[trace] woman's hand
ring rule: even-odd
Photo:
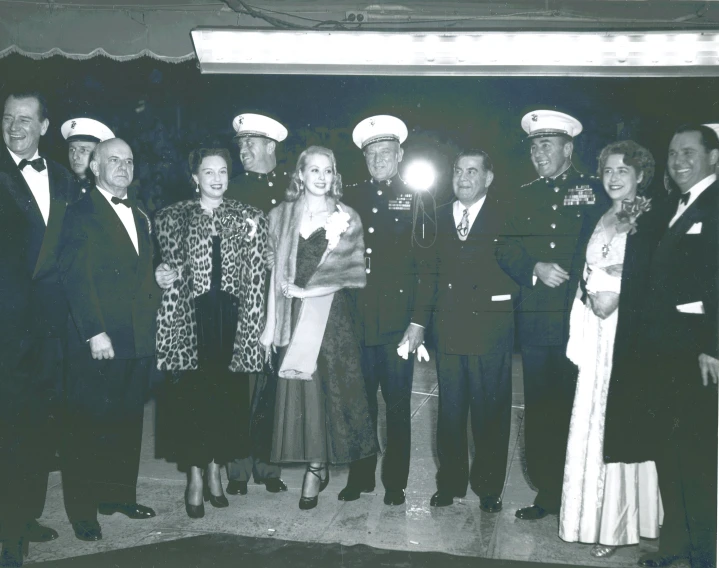
[[[170,288],[173,282],[177,279],[179,275],[177,270],[171,268],[169,264],[165,263],[161,263],[155,270],[155,278],[158,286],[164,290]]]
[[[595,315],[601,319],[605,319],[617,309],[619,301],[619,294],[612,292],[605,292],[588,293],[588,298],[590,307]]]
[[[282,287],[282,291],[283,295],[287,298],[303,298],[304,296],[305,290],[291,283],[285,283]]]

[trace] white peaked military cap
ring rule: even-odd
[[[278,142],[282,142],[287,137],[288,133],[287,129],[279,122],[269,117],[263,115],[248,113],[238,115],[234,119],[232,125],[234,129],[237,133],[236,138],[248,136],[260,136],[272,139]]]
[[[707,127],[708,127],[715,131],[716,132],[718,137],[719,137],[719,123],[707,123],[703,125]]]
[[[368,145],[375,142],[387,140],[391,140],[403,143],[409,134],[406,126],[403,121],[393,116],[387,115],[378,115],[364,119],[354,128],[352,136],[354,142],[360,149],[364,149]]]
[[[96,120],[88,118],[77,118],[66,121],[61,127],[61,131],[62,135],[68,142],[77,139],[81,139],[92,140],[100,142],[110,139],[115,138],[114,133],[106,126],[102,123]]]
[[[559,112],[548,110],[535,110],[525,115],[520,122],[523,129],[528,135],[528,139],[543,136],[548,136],[565,135],[573,138],[582,132],[582,124],[572,116]]]

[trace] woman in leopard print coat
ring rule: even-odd
[[[166,403],[170,408],[168,413],[177,418],[174,430],[178,440],[178,461],[188,469],[188,483],[185,495],[187,514],[195,519],[204,515],[203,497],[216,507],[229,506],[220,483],[220,466],[232,460],[246,457],[250,452],[249,429],[249,389],[247,373],[261,371],[263,363],[258,341],[264,322],[265,255],[267,243],[267,222],[261,211],[232,200],[224,200],[232,163],[226,149],[201,149],[191,152],[190,163],[193,179],[197,185],[198,198],[174,204],[160,211],[156,218],[156,230],[163,260],[178,276],[165,291],[157,319],[157,356],[159,369],[170,371],[175,379],[169,387]]]

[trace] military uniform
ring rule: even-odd
[[[569,328],[569,311],[576,292],[577,275],[570,275],[570,281],[553,288],[548,287],[532,274],[537,262],[556,263],[565,270],[570,271],[577,249],[576,244],[584,216],[607,211],[608,199],[597,178],[579,172],[571,167],[553,179],[541,177],[519,189],[509,228],[510,237],[507,246],[498,253],[499,264],[520,284],[517,323],[522,352],[525,396],[525,452],[529,477],[538,489],[535,505],[553,513],[559,511],[568,428],[576,381],[576,369],[565,356]]]
[[[377,425],[377,390],[380,385],[387,410],[387,439],[382,476],[383,485],[388,492],[406,489],[409,467],[411,434],[410,407],[414,358],[402,359],[397,355],[397,347],[411,321],[416,306],[419,265],[419,249],[413,238],[413,220],[417,197],[396,174],[391,180],[380,182],[370,180],[345,188],[344,201],[359,213],[364,228],[367,287],[357,291],[357,321],[362,347],[363,369],[373,422]],[[348,485],[366,488],[374,487],[377,455],[352,463]]]
[[[284,200],[285,191],[289,185],[291,177],[284,165],[278,165],[273,171],[266,174],[260,174],[252,172],[243,172],[235,176],[229,181],[228,188],[224,195],[224,199],[232,199],[257,208],[266,214]]]

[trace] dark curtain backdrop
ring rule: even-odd
[[[201,75],[195,61],[175,64],[148,59],[120,62],[101,57],[81,62],[58,57],[37,61],[13,54],[0,60],[0,88],[4,93],[10,85],[38,87],[45,92],[49,102],[51,125],[40,150],[62,163],[67,163],[66,148],[58,128],[66,119],[87,115],[105,122],[120,137],[129,142],[136,156],[136,175],[145,196],[158,206],[192,195],[186,162],[189,151],[199,145],[232,146],[232,117],[241,112],[258,112],[272,115],[287,126],[291,134],[280,147],[279,158],[293,166],[298,153],[309,144],[320,143],[334,149],[346,184],[358,181],[367,176],[361,153],[351,142],[351,131],[358,121],[372,114],[395,114],[406,122],[411,133],[405,145],[405,165],[420,157],[434,162],[439,175],[434,191],[439,202],[448,201],[452,157],[462,148],[480,147],[494,158],[496,189],[508,192],[535,178],[519,121],[525,112],[543,107],[570,112],[584,124],[584,131],[575,141],[575,164],[583,171],[594,173],[597,154],[604,145],[619,138],[631,138],[648,147],[658,160],[657,179],[661,182],[669,139],[674,128],[685,121],[719,122],[716,96],[719,79],[535,77],[410,77],[227,75]]]

